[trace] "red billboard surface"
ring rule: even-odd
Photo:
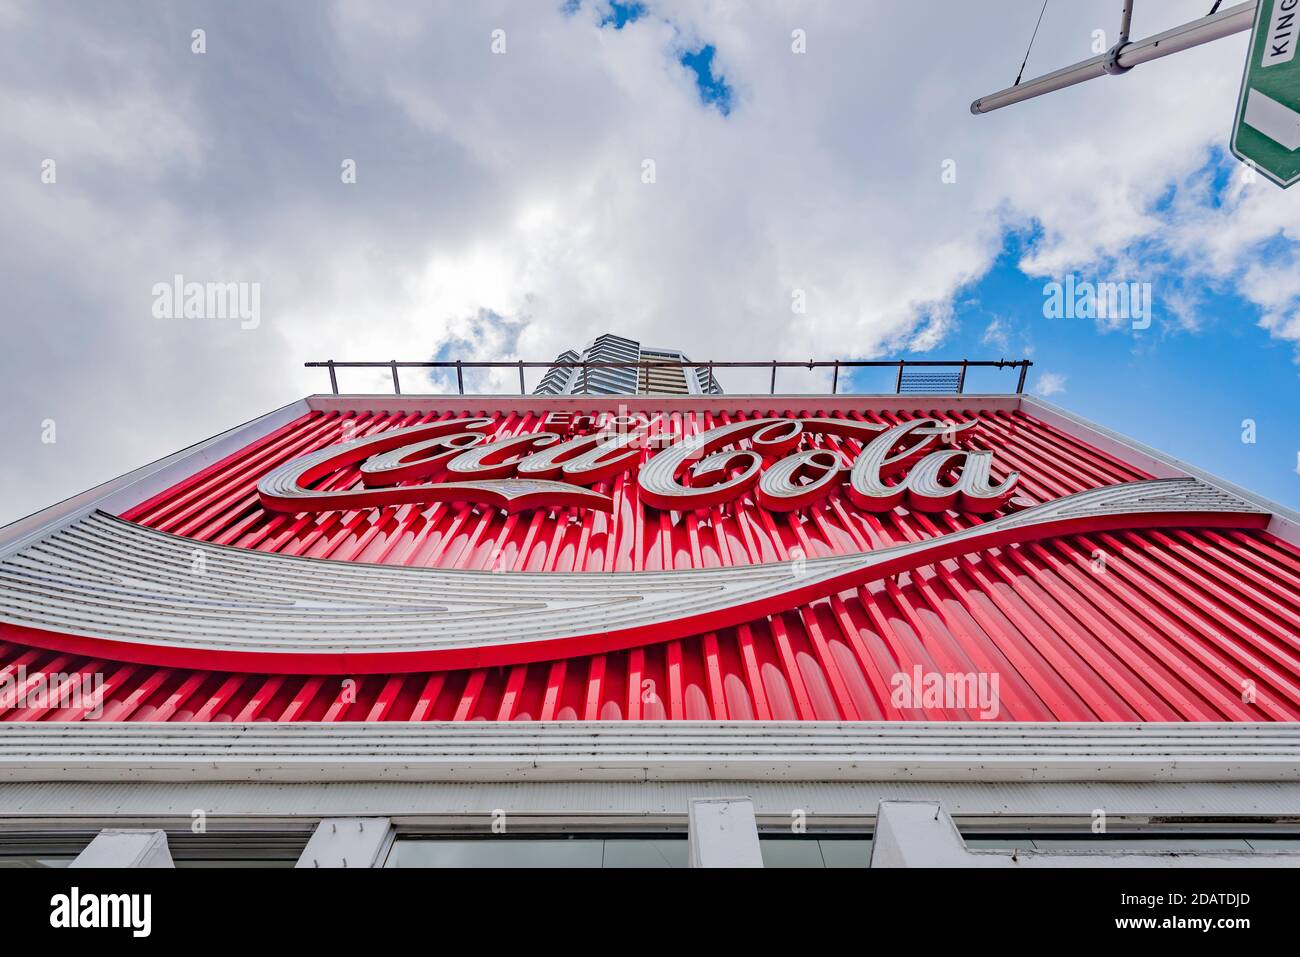
[[[1265,530],[1269,513],[1191,478],[1158,478],[1019,408],[955,398],[938,407],[844,401],[766,408],[752,400],[693,407],[687,399],[627,407],[488,400],[477,408],[394,397],[383,412],[370,401],[316,408],[115,516],[96,512],[53,531],[3,562],[0,676],[103,674],[102,721],[703,720],[1294,721],[1300,713],[1300,551]],[[75,720],[89,708],[53,700],[0,706],[1,720]]]

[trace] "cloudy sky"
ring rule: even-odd
[[[969,102],[1013,80],[1040,9],[1039,0],[798,2],[552,0],[472,3],[0,3],[0,287],[2,291],[0,521],[8,521],[328,385],[310,358],[547,358],[607,330],[711,358],[1034,358],[1030,387],[1059,403],[1294,506],[1300,504],[1298,402],[1300,192],[1248,181],[1226,152],[1246,42],[1245,34],[985,117],[970,116]],[[1114,42],[1119,0],[1049,0],[1026,77],[1090,56],[1099,30]],[[1044,285],[1065,279],[1151,283],[1151,324],[1046,317]],[[258,321],[158,316],[156,286],[184,281],[259,284]],[[1207,12],[1211,0],[1140,0],[1133,35],[1142,37]],[[354,374],[341,382],[348,391],[385,390],[385,379]],[[781,385],[808,392],[826,385],[807,375]]]

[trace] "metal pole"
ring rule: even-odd
[[[839,360],[835,360],[834,367],[832,385],[832,395],[836,394],[837,390],[839,371]]]
[[[898,370],[896,382],[896,394],[901,394],[901,388],[903,376],[903,372],[905,364],[905,360],[900,360],[898,363]]]
[[[400,387],[398,369],[396,360],[392,360],[391,365],[391,369],[394,392],[395,394],[400,395],[401,391]]]
[[[1105,75],[1109,72],[1123,72],[1135,66],[1252,28],[1257,0],[1248,1],[1145,39],[1125,44],[1122,48],[1115,47],[1103,54],[975,100],[970,107],[972,114],[983,114]]]
[[[1020,373],[1017,388],[1017,394],[1023,393],[1024,391],[1028,369],[1031,364],[1029,360],[1022,360],[1020,364]]]
[[[1107,52],[1103,70],[1107,75],[1120,75],[1131,70],[1132,66],[1124,66],[1120,64],[1120,57],[1129,45],[1133,5],[1133,0],[1125,0],[1118,40]]]
[[[770,394],[774,395],[775,393],[776,376],[777,366],[777,360],[772,361],[771,373]]]
[[[335,368],[334,364],[334,360],[330,359],[327,363],[331,385],[332,393],[336,395],[339,394]]]
[[[519,360],[519,369],[518,369],[520,389],[520,395],[526,395],[524,364],[523,360]]]
[[[456,365],[457,378],[459,394],[464,395],[463,371],[461,363],[461,360],[457,360]]]
[[[968,363],[968,360],[963,360],[957,386],[957,393],[959,394],[963,393]]]

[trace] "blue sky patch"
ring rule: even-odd
[[[528,319],[506,317],[492,309],[480,308],[476,314],[465,319],[443,337],[430,357],[431,361],[442,362],[482,358],[489,359],[519,355],[519,336],[528,324]],[[492,370],[472,369],[461,371],[466,393],[487,393],[498,391],[490,386]],[[427,381],[436,388],[451,394],[459,390],[455,369],[430,369]]]
[[[732,105],[732,89],[720,75],[714,74],[713,63],[716,48],[711,44],[705,44],[699,50],[682,52],[679,57],[679,61],[694,74],[701,101],[706,105],[715,106],[724,117],[730,114]]]
[[[619,2],[619,0],[609,0],[609,13],[601,20],[600,27],[611,26],[617,30],[639,19],[646,14],[647,10],[644,4],[639,2]]]
[[[887,358],[1032,358],[1027,385],[1030,392],[1041,386],[1044,374],[1052,374],[1049,384],[1062,390],[1043,398],[1291,507],[1298,507],[1296,438],[1300,431],[1300,416],[1295,399],[1299,387],[1294,344],[1274,338],[1259,326],[1260,309],[1231,292],[1202,285],[1196,291],[1200,328],[1188,331],[1172,313],[1169,298],[1181,276],[1178,264],[1165,258],[1152,278],[1155,288],[1151,327],[1106,329],[1087,318],[1047,318],[1043,311],[1047,278],[1026,276],[1018,265],[1040,234],[1036,228],[1009,232],[993,269],[955,296],[952,329],[933,354],[890,349]],[[1015,372],[974,369],[967,379],[967,392],[1003,392],[1015,388]],[[893,391],[892,370],[860,370],[843,391]],[[1079,280],[1110,280],[1104,271],[1079,270]]]

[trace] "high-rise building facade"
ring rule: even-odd
[[[637,341],[607,333],[597,337],[579,353],[568,350],[558,356],[555,365],[548,370],[535,390],[535,395],[652,395],[722,394],[722,390],[709,367],[692,365],[690,358],[679,350],[645,346]],[[594,363],[595,367],[585,368],[568,365],[578,363]],[[627,365],[607,368],[609,363]]]
[[[366,866],[481,863],[1047,866],[1185,862],[1193,855],[1233,864],[1294,863],[1300,788],[1300,515],[1029,395],[791,395],[643,394],[636,378],[595,380],[533,396],[313,395],[0,529],[0,863],[246,862]],[[598,344],[624,359],[650,350],[606,340]],[[505,814],[510,841],[484,824]]]

